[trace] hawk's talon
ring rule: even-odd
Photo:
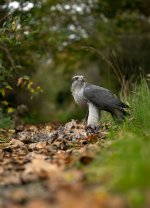
[[[85,130],[89,133],[94,133],[94,134],[98,133],[100,129],[100,125],[96,126],[92,127],[94,126],[88,125],[85,127]]]

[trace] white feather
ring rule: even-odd
[[[71,88],[72,94],[73,96],[75,101],[78,105],[83,106],[87,104],[87,101],[83,94],[84,86],[84,84],[80,85],[77,84],[79,83],[74,83],[76,84],[72,85],[72,90]]]

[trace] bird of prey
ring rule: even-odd
[[[79,76],[75,76],[72,78],[72,82],[71,91],[75,101],[78,105],[88,107],[88,111],[87,126],[92,127],[90,128],[95,128],[98,126],[98,122],[100,117],[100,114],[101,110],[108,111],[112,116],[114,120],[123,121],[127,113],[124,109],[130,107],[124,103],[114,94],[109,90],[105,88],[87,83],[86,82],[84,76],[80,75]]]

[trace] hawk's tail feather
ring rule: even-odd
[[[124,108],[130,108],[130,106],[122,102],[121,103],[121,107]]]
[[[121,111],[124,117],[129,116],[130,116],[130,113],[126,111],[123,109],[121,109]]]

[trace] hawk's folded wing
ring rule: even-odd
[[[120,101],[120,100],[117,96],[107,89],[106,89],[102,87],[96,86],[97,85],[86,84],[83,92],[84,96],[91,102],[97,106],[101,109],[110,110],[115,108],[116,109],[120,109],[128,107],[127,105]]]

